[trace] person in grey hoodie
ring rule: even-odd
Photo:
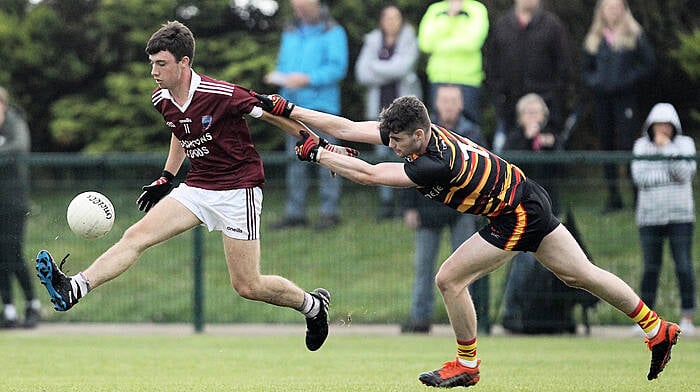
[[[631,165],[632,178],[638,189],[638,198],[636,216],[643,256],[644,269],[641,284],[641,299],[653,308],[656,298],[661,267],[664,241],[667,237],[675,265],[681,300],[681,310],[682,318],[680,325],[684,334],[690,335],[694,333],[693,319],[695,307],[696,286],[691,255],[695,217],[692,184],[692,179],[696,172],[696,161],[691,159],[634,159]],[[666,103],[657,103],[650,112],[643,126],[643,135],[634,143],[633,152],[636,157],[659,156],[678,157],[695,155],[696,148],[692,137],[683,135],[679,117],[673,105]]]

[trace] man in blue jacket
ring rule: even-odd
[[[279,86],[281,95],[305,107],[332,114],[340,114],[340,83],[346,75],[348,66],[348,49],[346,31],[330,15],[326,6],[321,4],[319,0],[290,0],[295,16],[293,22],[283,32],[275,71],[267,75],[265,79],[267,83]],[[271,227],[275,229],[307,225],[306,197],[307,189],[310,183],[308,166],[301,162],[292,154],[289,159],[286,176],[287,196],[284,218]],[[321,230],[329,229],[339,224],[339,201],[341,189],[341,177],[325,178],[319,184],[320,216],[314,228]],[[297,139],[290,136],[287,139],[287,151],[293,151]],[[328,135],[321,135],[333,143],[337,142],[334,138]],[[319,169],[319,175],[328,176],[327,170]]]

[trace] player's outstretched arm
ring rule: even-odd
[[[318,142],[320,138],[317,134],[310,129],[304,124],[302,122],[285,117],[279,116],[274,115],[264,111],[260,118],[266,122],[280,129],[289,134],[298,138],[301,138],[300,131],[304,130],[309,133],[314,140]]]
[[[277,94],[269,95],[253,93],[254,96],[259,99],[262,108],[267,112],[279,117],[288,118],[299,121],[313,128],[319,129],[328,134],[340,139],[371,144],[382,144],[381,138],[379,132],[379,123],[375,121],[356,122],[345,118],[301,107],[298,106],[288,101],[283,97]],[[313,132],[310,132],[315,141],[317,138]]]
[[[381,140],[379,129],[379,122],[375,121],[368,121],[356,122],[343,117],[317,111],[298,106],[295,106],[290,115],[291,119],[298,120],[314,128],[318,129],[335,137],[340,139],[371,144],[383,144]]]
[[[380,186],[387,186],[399,188],[415,187],[417,185],[411,181],[404,171],[404,164],[399,162],[383,162],[376,164],[370,164],[360,159],[341,155],[336,153],[331,153],[324,151],[319,161],[320,164],[335,173],[355,182],[365,185]]]
[[[318,144],[327,150],[341,154],[355,157],[359,155],[359,151],[353,148],[349,147],[331,144],[325,139],[320,137],[304,124],[298,120],[294,120],[284,117],[276,116],[266,112],[264,112],[260,118],[293,136],[298,138],[302,138],[301,132],[304,132]]]
[[[328,151],[321,147],[307,134],[303,131],[302,138],[297,144],[295,148],[297,156],[301,160],[318,163],[336,173],[355,182],[365,185],[382,185],[394,187],[414,187],[416,186],[405,173],[403,163],[393,162],[384,162],[373,165],[355,157],[348,156]]]

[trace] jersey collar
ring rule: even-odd
[[[191,80],[189,89],[188,93],[188,97],[185,103],[181,107],[173,98],[168,89],[163,89],[163,98],[168,99],[172,102],[174,106],[178,108],[181,112],[185,112],[191,103],[194,94],[201,82],[201,76],[196,73],[192,68],[191,71]]]
[[[439,137],[438,132],[438,128],[435,124],[431,124],[431,136],[427,147],[425,153],[415,153],[410,155],[404,158],[409,162],[413,162],[414,161],[423,155],[437,154],[442,156],[442,151],[446,148],[444,145],[444,141]]]

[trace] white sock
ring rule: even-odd
[[[29,303],[29,308],[30,308],[34,310],[40,310],[41,308],[41,304],[39,300],[37,299],[32,299]]]
[[[650,331],[647,333],[646,334],[648,338],[652,338],[655,336],[656,336],[660,329],[661,323],[660,321],[654,328],[654,329]]]
[[[310,293],[306,292],[304,294],[304,300],[302,306],[298,310],[307,318],[312,318],[319,314],[320,308],[320,302],[313,296]]]
[[[4,305],[3,314],[5,319],[8,320],[16,320],[17,318],[17,312],[15,306],[12,304],[6,304]]]
[[[89,285],[89,281],[85,275],[81,272],[71,277],[71,284],[75,293],[78,298],[82,298],[84,296],[88,293],[90,289]]]
[[[465,360],[461,358],[458,358],[459,362],[464,366],[472,368],[476,368],[478,363],[476,360],[470,361]]]

